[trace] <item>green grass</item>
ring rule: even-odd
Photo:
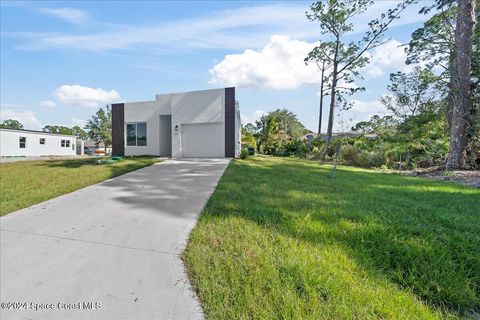
[[[116,162],[112,164],[106,164],[98,165],[94,163],[99,158],[86,158],[70,160],[24,161],[0,164],[0,216],[32,205],[79,189],[134,170],[153,164],[157,160],[149,157],[138,157],[130,159]]]
[[[480,310],[480,190],[454,184],[340,166],[333,178],[331,168],[311,161],[259,157],[246,160],[235,160],[229,166],[190,236],[183,258],[192,283],[200,298],[207,318],[212,319],[438,319],[466,317]]]

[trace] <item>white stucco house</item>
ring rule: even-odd
[[[112,154],[116,156],[151,155],[169,157],[235,157],[239,156],[241,144],[241,127],[239,106],[235,99],[235,87],[217,89],[156,95],[155,100],[138,102],[112,104]]]
[[[77,155],[77,140],[75,136],[49,133],[41,131],[18,129],[0,129],[0,156],[3,157],[26,156],[58,156]]]

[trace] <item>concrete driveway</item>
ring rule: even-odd
[[[202,208],[210,196],[228,164],[229,159],[180,159],[166,161],[77,191],[4,216],[0,220],[1,233],[0,294],[2,305],[0,319],[202,319],[201,308],[191,289],[179,256]]]

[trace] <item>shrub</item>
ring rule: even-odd
[[[311,157],[311,159],[317,160],[321,158],[322,154],[322,152],[317,146],[313,146],[313,147],[310,153]]]
[[[380,151],[375,151],[371,152],[367,151],[363,151],[359,153],[358,152],[357,160],[357,164],[362,167],[380,167],[385,164],[385,158],[384,154]]]
[[[385,164],[385,157],[382,151],[374,151],[374,152],[370,153],[370,166],[378,168]]]
[[[348,164],[353,165],[357,164],[357,160],[358,152],[357,148],[353,145],[347,144],[348,145],[343,145],[340,150],[340,154],[342,159]]]
[[[297,139],[294,140],[286,142],[283,146],[284,149],[280,150],[283,151],[282,155],[287,156],[288,156],[294,155],[300,157],[305,157],[305,156],[308,151],[308,147],[307,143],[303,140]]]
[[[240,153],[240,158],[243,159],[247,159],[249,155],[249,151],[246,149],[242,149]]]

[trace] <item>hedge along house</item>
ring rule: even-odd
[[[77,154],[77,148],[80,155],[82,152],[82,146],[83,142],[81,140],[77,140],[75,136],[59,134],[55,134],[41,131],[18,129],[0,129],[0,156],[5,157],[28,156],[72,156]]]
[[[178,158],[181,157],[239,157],[241,142],[241,128],[239,106],[235,99],[235,87],[227,88],[156,95],[156,100],[150,101],[112,104],[112,155],[119,156],[149,155]]]

